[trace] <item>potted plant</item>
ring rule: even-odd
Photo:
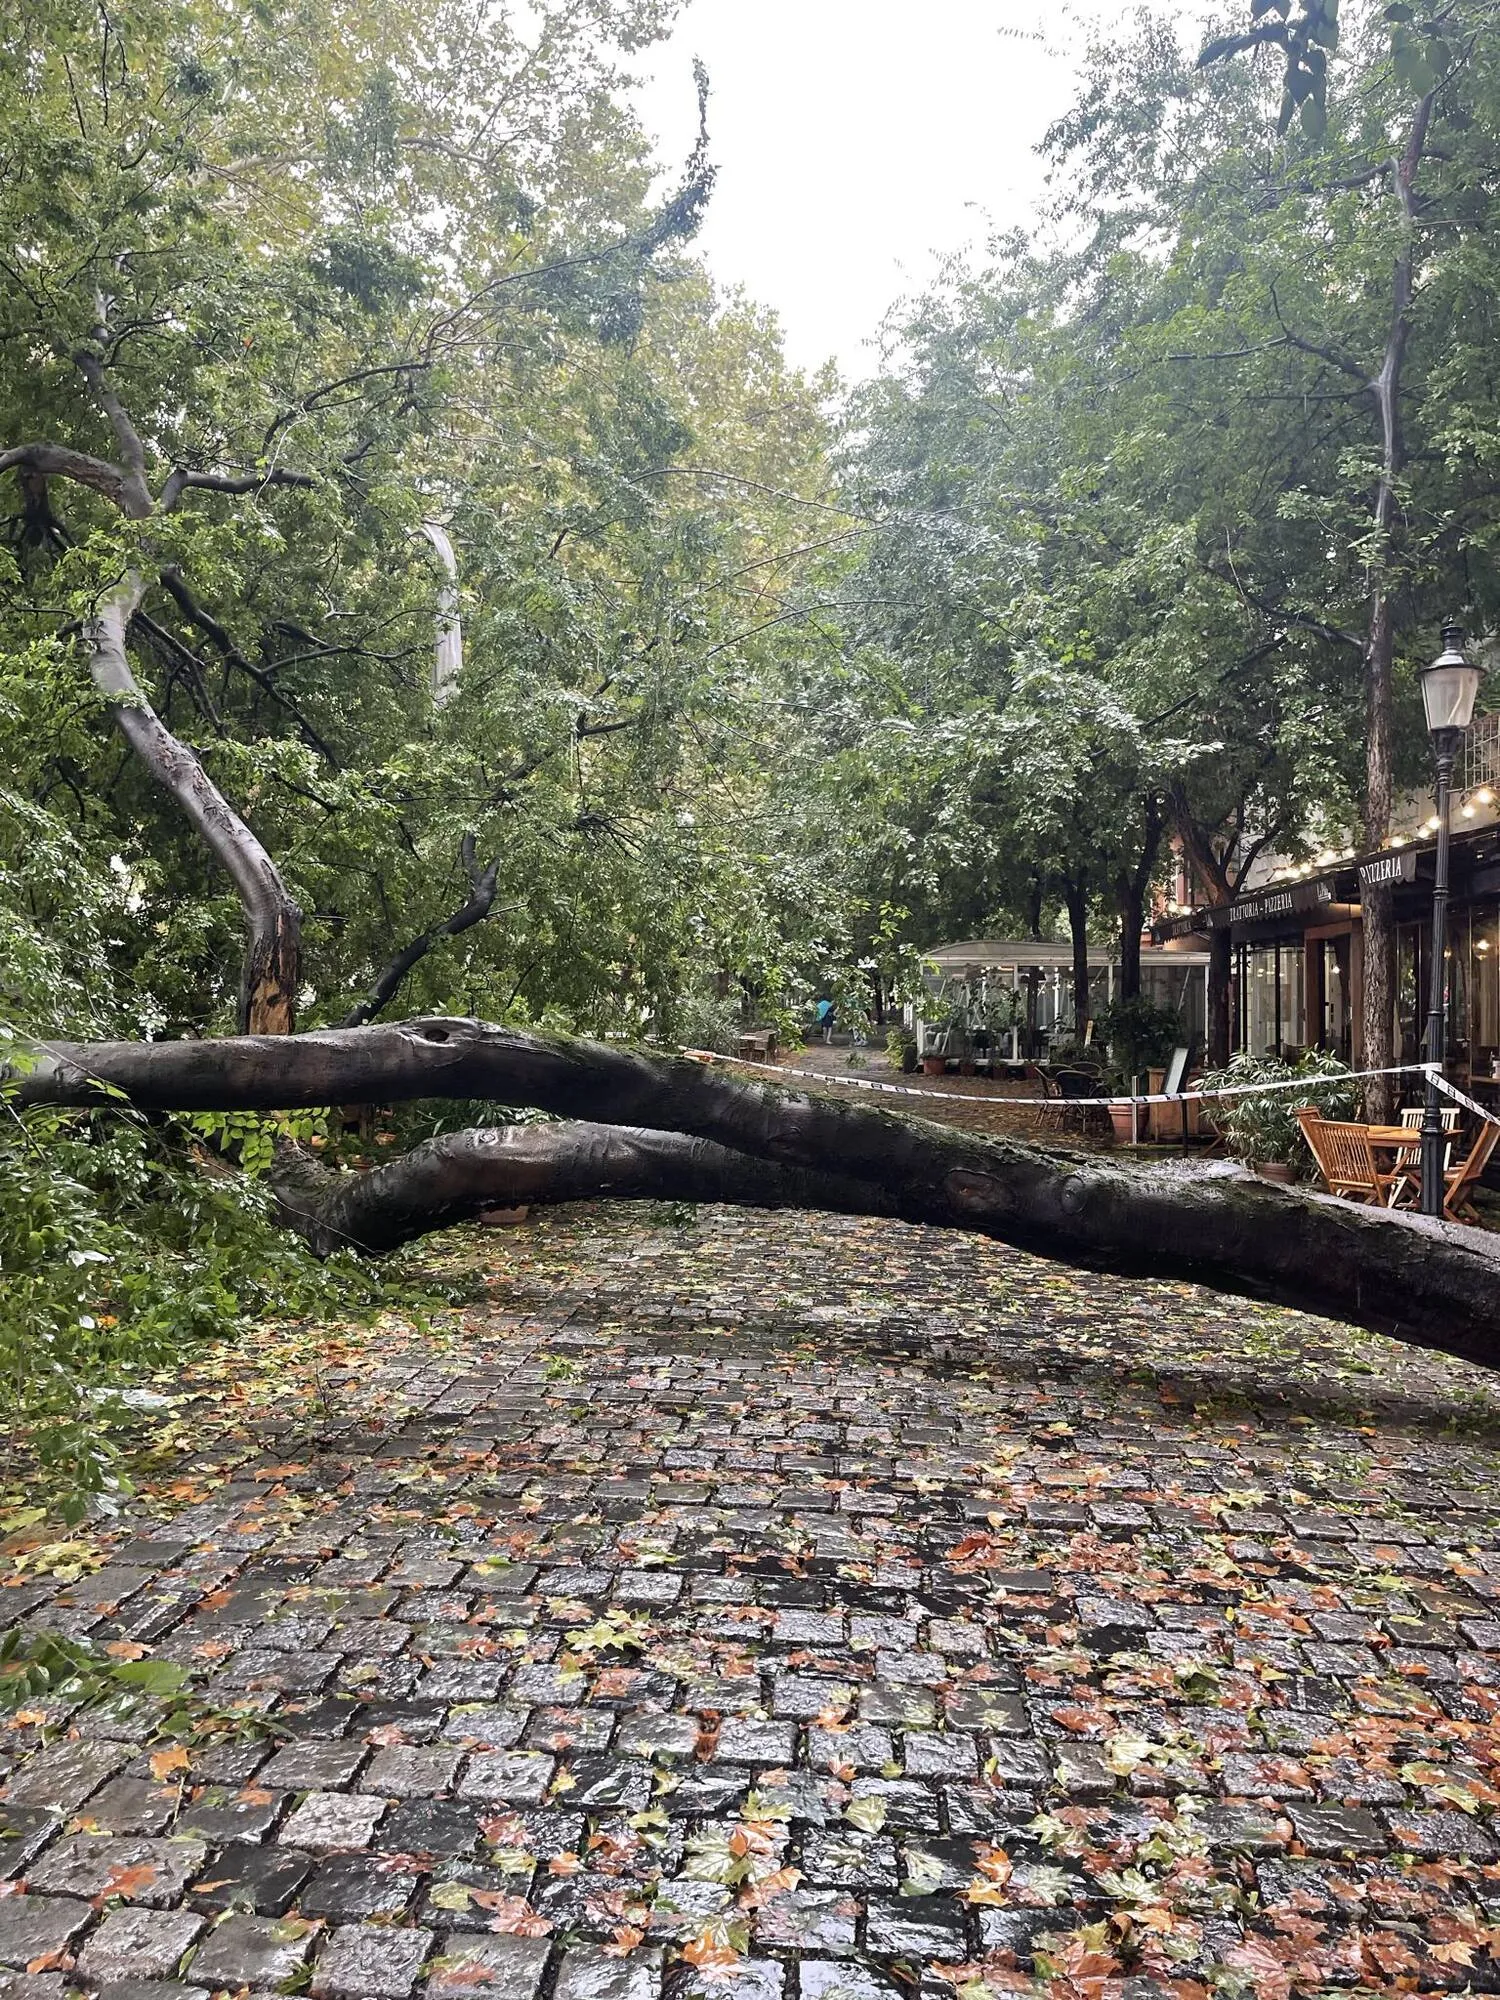
[[[1224,1068],[1204,1075],[1201,1086],[1206,1094],[1232,1089],[1237,1093],[1220,1099],[1213,1107],[1213,1119],[1231,1154],[1266,1179],[1290,1183],[1311,1171],[1313,1163],[1295,1115],[1299,1108],[1312,1106],[1328,1117],[1347,1118],[1358,1114],[1358,1090],[1346,1065],[1326,1052],[1310,1051],[1292,1065],[1274,1056],[1236,1055]],[[1260,1094],[1243,1086],[1259,1084],[1291,1085],[1301,1081],[1303,1088],[1280,1088]]]
[[[1112,1087],[1134,1094],[1140,1079],[1165,1064],[1181,1039],[1181,1023],[1175,1010],[1157,1005],[1143,996],[1135,996],[1102,1009],[1096,1017],[1096,1028],[1110,1049]],[[1126,1103],[1110,1105],[1110,1120],[1117,1142],[1145,1136],[1149,1125],[1149,1108],[1139,1108]]]

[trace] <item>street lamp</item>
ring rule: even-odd
[[[1426,1039],[1427,1061],[1440,1066],[1445,1057],[1445,965],[1449,887],[1449,796],[1456,754],[1472,717],[1482,671],[1464,655],[1464,627],[1453,622],[1442,627],[1443,652],[1420,673],[1426,720],[1435,755],[1437,839],[1433,904],[1430,992]],[[1426,1076],[1421,1145],[1421,1213],[1441,1217],[1444,1205],[1444,1147],[1440,1097],[1433,1069]]]

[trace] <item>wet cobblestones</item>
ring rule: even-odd
[[[1116,1996],[1499,1990],[1500,1396],[1480,1372],[1331,1326],[1191,1290],[1067,1273],[980,1241],[859,1220],[581,1209],[484,1245],[495,1275],[460,1344],[432,1350],[410,1335],[334,1384],[315,1424],[266,1420],[184,1463],[185,1505],[134,1506],[103,1569],[0,1594],[0,1614],[186,1665],[205,1699],[262,1713],[270,1732],[192,1752],[186,1771],[154,1772],[151,1705],[19,1719],[0,1753],[0,1992],[17,2000],[307,1991],[334,2000],[708,2000],[997,2000],[1008,1993]]]

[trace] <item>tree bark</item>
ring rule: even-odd
[[[1402,406],[1403,370],[1410,329],[1415,257],[1416,179],[1427,143],[1435,97],[1431,91],[1420,100],[1393,178],[1401,213],[1401,236],[1392,276],[1392,311],[1381,367],[1372,384],[1380,427],[1381,459],[1373,512],[1374,567],[1366,667],[1366,780],[1363,819],[1364,844],[1369,851],[1380,846],[1389,835],[1393,785],[1393,725],[1392,702],[1394,637],[1393,571],[1398,529],[1398,484],[1406,462]],[[1362,894],[1364,969],[1363,1010],[1363,1066],[1388,1069],[1394,1061],[1395,939],[1393,891],[1380,885]],[[1388,1122],[1393,1114],[1395,1079],[1376,1075],[1364,1085],[1366,1116],[1373,1122]]]
[[[1088,957],[1087,910],[1087,885],[1084,876],[1063,883],[1064,901],[1068,916],[1072,951],[1072,980],[1076,1039],[1082,1043],[1091,1011]]]
[[[126,649],[126,631],[145,591],[141,578],[133,572],[103,596],[85,634],[93,684],[110,705],[111,720],[149,773],[173,798],[235,885],[244,915],[247,933],[237,1013],[241,1031],[256,1034],[291,1034],[295,1025],[295,1006],[300,967],[300,913],[268,852],[215,786],[195,754],[167,730],[135,680]]]
[[[737,1079],[692,1061],[619,1046],[527,1035],[471,1019],[430,1017],[387,1027],[194,1042],[52,1044],[12,1087],[18,1103],[85,1104],[119,1090],[142,1110],[281,1109],[345,1102],[471,1097],[539,1107],[569,1117],[689,1135],[755,1160],[865,1184],[870,1212],[984,1233],[1027,1250],[1122,1272],[1184,1277],[1342,1318],[1490,1365],[1500,1364],[1500,1244],[1475,1230],[1264,1185],[1230,1166],[1137,1165],[1005,1139],[989,1139],[869,1107]],[[450,1180],[461,1170],[444,1162],[429,1171]]]
[[[1230,991],[1231,987],[1232,950],[1230,929],[1226,925],[1213,929],[1210,935],[1207,983],[1207,1064],[1210,1069],[1222,1068],[1229,1060],[1231,1048]]]
[[[768,1162],[680,1133],[578,1121],[468,1130],[436,1137],[389,1164],[365,1173],[331,1173],[299,1148],[282,1154],[271,1179],[285,1219],[324,1257],[340,1249],[380,1255],[426,1233],[472,1218],[495,1204],[544,1205],[599,1197],[679,1200],[774,1208],[805,1208],[857,1214],[895,1214],[894,1204],[867,1182]]]

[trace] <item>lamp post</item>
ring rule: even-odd
[[[1420,673],[1426,720],[1435,755],[1437,836],[1432,925],[1432,955],[1425,1054],[1429,1063],[1441,1065],[1445,1054],[1445,1005],[1447,926],[1449,887],[1449,796],[1456,755],[1472,717],[1482,671],[1464,655],[1464,627],[1453,622],[1442,627],[1443,652]],[[1444,1146],[1440,1096],[1432,1069],[1426,1074],[1421,1146],[1421,1213],[1441,1217],[1444,1205]]]

